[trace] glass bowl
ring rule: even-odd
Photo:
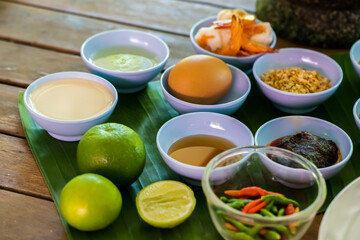
[[[301,156],[284,149],[273,147],[252,146],[235,148],[220,154],[210,161],[205,169],[202,180],[202,187],[206,197],[211,218],[217,230],[224,239],[270,239],[299,239],[304,235],[317,212],[324,202],[326,195],[326,186],[325,181],[320,172],[312,163]],[[267,203],[264,208],[273,215],[264,216],[261,210],[252,214],[242,212],[242,207],[234,208],[233,202],[238,201],[223,192],[227,190],[239,190],[247,187],[259,187],[267,191],[283,194],[286,198],[296,200],[299,204],[299,212],[281,216],[280,212],[284,212],[289,203],[279,204],[276,195],[270,195],[266,198],[261,198]],[[244,197],[251,200],[259,199],[262,196]],[[278,208],[270,207],[272,201]]]

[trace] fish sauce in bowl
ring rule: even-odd
[[[223,152],[237,146],[234,143],[224,138],[211,135],[199,134],[197,135],[191,135],[180,139],[171,145],[168,151],[169,156],[176,160],[185,164],[196,166],[205,167],[212,158]]]

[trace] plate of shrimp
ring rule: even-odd
[[[250,69],[257,58],[266,53],[274,53],[278,51],[274,49],[276,42],[276,35],[271,27],[270,23],[257,20],[255,16],[239,9],[227,9],[219,12],[217,16],[204,19],[195,24],[192,28],[190,34],[190,38],[194,48],[197,53],[215,56],[227,63],[235,66],[243,70]]]

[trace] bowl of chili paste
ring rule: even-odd
[[[262,146],[272,146],[286,149],[296,153],[302,156],[313,163],[317,167],[323,175],[325,179],[329,179],[340,171],[346,164],[352,155],[353,145],[351,140],[347,133],[337,126],[324,120],[316,118],[304,116],[288,116],[275,119],[265,123],[258,129],[255,135],[255,144]],[[284,164],[285,159],[271,159],[274,161]]]

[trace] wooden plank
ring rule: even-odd
[[[55,51],[46,50],[38,48],[4,41],[0,41],[0,56],[7,56],[0,59],[0,82],[2,82],[23,87],[27,87],[32,82],[38,78],[50,73],[65,71],[79,71],[88,72],[81,58],[81,57],[69,54],[60,53]]]
[[[131,27],[126,25],[103,21],[95,19],[91,19],[84,17],[25,6],[17,4],[4,2],[0,1],[0,7],[1,11],[0,18],[0,39],[15,41],[42,47],[55,49],[59,51],[79,53],[81,45],[88,37],[100,32],[113,29],[135,29],[151,33],[163,39],[169,46],[171,52],[167,67],[177,62],[181,59],[195,53],[188,38],[176,35],[148,30],[143,28]],[[96,2],[101,4],[101,0]],[[58,60],[52,64],[57,64]]]
[[[201,19],[215,15],[221,8],[216,6],[206,5],[202,3],[186,2],[171,0],[154,0],[150,1],[146,0],[124,0],[120,1],[108,0],[97,1],[87,0],[78,1],[68,0],[16,0],[15,2],[26,4],[33,6],[56,10],[111,21],[142,27],[184,35],[188,35],[192,25]]]
[[[30,149],[25,139],[0,134],[0,140],[1,144],[0,149],[0,188],[10,190],[29,195],[51,200],[51,196],[44,180],[34,159]]]
[[[63,240],[67,239],[66,234],[63,228],[57,211],[53,202],[35,198],[3,190],[0,190],[0,214],[1,218],[0,235],[0,239],[5,240],[15,240],[19,239],[26,240],[35,240],[40,239],[55,240]]]
[[[0,84],[0,132],[17,136],[23,137],[25,136],[23,130],[19,113],[18,108],[18,95],[19,91],[24,91],[23,88],[16,87],[3,84]]]
[[[200,3],[205,4],[207,4],[220,7],[221,8],[227,8],[231,9],[232,8],[243,9],[250,12],[255,12],[256,4],[256,0],[228,0],[224,1],[214,0],[181,0],[183,1]]]

